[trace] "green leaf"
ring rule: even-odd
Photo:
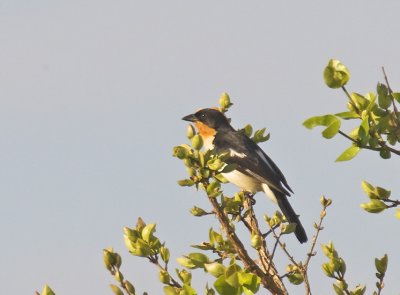
[[[317,126],[324,126],[328,127],[322,132],[323,137],[324,137],[328,139],[334,137],[339,131],[341,125],[341,121],[336,116],[332,115],[328,114],[330,115],[318,116],[312,117],[303,122],[303,124],[306,128],[311,129]]]
[[[182,186],[186,186],[189,187],[194,185],[196,183],[193,180],[189,179],[185,179],[177,181],[178,185]]]
[[[238,271],[236,267],[236,265],[232,266],[229,266],[226,271],[225,274],[225,279],[228,284],[235,288],[240,288],[239,278]]]
[[[377,199],[378,197],[378,195],[376,193],[376,188],[366,181],[362,181],[361,185],[363,190],[365,191],[370,199]]]
[[[196,267],[203,268],[205,263],[209,263],[209,259],[205,254],[201,253],[198,253],[194,252],[196,253],[191,253],[187,256]]]
[[[163,245],[160,249],[160,255],[162,259],[165,263],[168,263],[170,258],[170,252],[168,248],[164,246]]]
[[[400,93],[399,92],[395,92],[393,93],[392,94],[393,98],[398,102],[400,103]]]
[[[154,224],[149,224],[144,227],[142,231],[142,237],[144,241],[149,242],[153,236],[154,231],[155,233],[156,228],[156,224],[152,223]]]
[[[176,271],[178,276],[181,281],[185,284],[190,284],[192,278],[192,274],[184,269],[179,271],[177,269]]]
[[[386,253],[381,259],[375,258],[375,264],[377,271],[381,274],[385,274],[385,273],[387,269],[388,261],[388,257]]]
[[[363,119],[359,129],[358,132],[358,137],[362,146],[365,146],[369,141],[370,136],[369,133],[369,128],[370,130],[369,123],[369,118],[367,117]]]
[[[380,199],[388,199],[390,197],[391,193],[391,191],[389,190],[387,190],[381,187],[377,186],[376,189],[376,193]]]
[[[191,214],[197,217],[200,217],[208,214],[205,210],[196,206],[195,206],[191,208],[190,211]]]
[[[213,198],[218,196],[221,192],[220,190],[221,186],[220,182],[216,181],[209,183],[206,190],[206,191],[209,197]]]
[[[325,273],[326,276],[330,277],[334,277],[334,267],[331,263],[327,262],[327,263],[322,264],[322,268],[324,273]]]
[[[358,93],[351,93],[350,97],[352,102],[354,106],[355,105],[358,110],[364,110],[369,106],[369,102],[366,97]]]
[[[296,228],[296,223],[290,223],[286,224],[282,224],[281,229],[281,234],[289,234],[294,232]]]
[[[225,270],[225,266],[220,263],[216,262],[211,262],[213,263],[205,263],[204,266],[205,270],[213,276],[217,278],[222,275],[224,274]]]
[[[364,203],[360,205],[364,210],[370,213],[379,213],[386,209],[387,209],[387,205],[383,202],[379,200],[375,199],[371,199],[369,203]]]
[[[303,275],[302,277],[301,273],[296,271],[292,273],[287,276],[289,281],[293,284],[296,285],[297,285],[301,284],[304,280]]]
[[[229,284],[226,280],[225,276],[223,275],[222,275],[215,281],[214,286],[217,291],[220,295],[239,295],[242,293],[240,287],[234,287]]]
[[[253,137],[252,138],[253,141],[257,143],[263,142],[267,141],[270,137],[270,136],[269,132],[265,137],[264,134],[265,130],[266,132],[266,128],[261,128],[263,129],[258,130],[255,132]]]
[[[335,114],[335,116],[339,117],[345,120],[352,119],[357,119],[361,117],[355,112],[353,111],[349,111],[347,112],[343,112]]]
[[[360,147],[352,145],[352,146],[347,149],[335,160],[336,162],[347,161],[352,159],[359,153],[360,149]]]
[[[378,103],[381,108],[386,109],[391,106],[391,99],[389,95],[388,89],[386,85],[381,83],[378,83],[377,86],[378,99]]]
[[[350,74],[348,70],[339,60],[331,59],[326,67],[324,71],[324,80],[327,86],[331,88],[339,88],[343,86],[349,81],[350,75]]]
[[[196,290],[191,287],[190,285],[186,284],[183,285],[183,289],[180,293],[180,295],[195,295],[197,294]]]
[[[179,257],[178,259],[177,257],[177,262],[184,267],[191,269],[197,268],[196,267],[196,266],[192,261],[190,258],[186,257]]]
[[[240,284],[243,288],[243,292],[247,295],[252,295],[258,292],[260,285],[261,280],[259,277],[252,273],[244,272],[240,272],[239,275],[239,282]]]
[[[341,289],[339,285],[335,284],[333,284],[333,288],[336,294],[339,295],[345,295],[344,291]]]
[[[251,125],[249,124],[248,124],[243,128],[241,129],[247,137],[251,137],[252,133],[253,133],[253,129]]]

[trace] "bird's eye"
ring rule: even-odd
[[[203,118],[207,117],[206,116],[206,114],[202,113],[201,116]]]

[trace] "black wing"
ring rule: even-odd
[[[271,159],[254,141],[249,138],[241,131],[232,131],[224,133],[221,136],[218,132],[214,140],[214,145],[218,153],[229,151],[231,156],[227,161],[227,163],[233,163],[237,165],[237,170],[247,175],[249,175],[257,179],[261,182],[267,184],[270,188],[289,196],[292,191],[283,174],[273,161]]]

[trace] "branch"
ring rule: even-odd
[[[229,220],[215,198],[209,197],[209,200],[213,207],[216,215],[220,223],[228,238],[231,242],[238,256],[243,263],[245,267],[249,269],[259,276],[264,287],[269,290],[273,294],[280,294],[284,295],[288,294],[288,293],[281,279],[276,275],[274,276],[268,275],[262,271],[260,267],[254,262],[247,252],[243,244],[240,240],[236,234],[234,228],[230,224]]]
[[[269,275],[273,277],[277,276],[278,278],[278,273],[267,248],[265,238],[263,241],[259,249],[256,249],[258,253],[264,272],[268,273]],[[244,208],[248,213],[244,219],[250,227],[249,230],[251,234],[256,234],[260,236],[263,236],[259,228],[258,221],[254,212],[252,199],[247,195],[245,195],[244,203],[243,201]]]

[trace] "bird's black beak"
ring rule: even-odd
[[[189,114],[191,115],[188,115],[182,118],[182,120],[188,121],[190,122],[194,122],[198,121],[197,117],[193,114]]]

